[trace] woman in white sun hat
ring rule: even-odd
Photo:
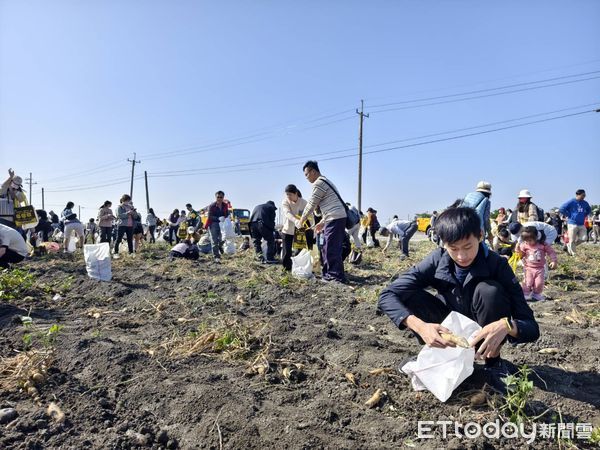
[[[531,193],[528,189],[524,189],[519,192],[518,197],[518,203],[515,209],[513,217],[511,222],[518,222],[522,224],[527,222],[538,221],[543,221],[543,217],[541,218],[538,217],[538,208],[536,204],[531,201],[532,197]]]

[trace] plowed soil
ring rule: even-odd
[[[135,259],[127,256],[113,262],[113,281],[106,283],[87,278],[82,254],[48,256],[19,265],[36,279],[33,286],[15,290],[15,298],[0,300],[0,353],[4,368],[28,347],[23,335],[31,335],[30,349],[53,350],[37,402],[21,389],[8,386],[9,374],[0,385],[0,408],[15,407],[19,417],[0,427],[0,449],[245,448],[517,448],[525,444],[523,440],[444,437],[438,431],[434,439],[418,439],[417,420],[452,420],[483,423],[502,417],[502,399],[488,393],[484,404],[472,406],[471,397],[484,386],[475,379],[465,381],[445,404],[427,392],[413,392],[408,379],[396,370],[399,363],[422,348],[409,333],[397,331],[387,318],[376,313],[377,293],[399,272],[433,249],[429,242],[417,242],[412,261],[398,262],[397,254],[384,256],[376,249],[367,249],[362,267],[349,269],[350,286],[295,279],[282,273],[280,267],[260,264],[248,253],[225,258],[219,266],[206,257],[196,261],[167,261],[165,247],[146,248]],[[507,347],[504,356],[517,365],[528,364],[537,374],[532,398],[526,410],[538,423],[573,422],[600,424],[600,246],[584,245],[575,261],[561,253],[559,269],[553,272],[547,288],[548,301],[532,304],[543,334],[536,343]],[[46,415],[46,406],[53,401],[66,414],[60,423]],[[538,438],[529,448],[558,448],[558,440]],[[364,404],[378,388],[386,393],[374,409]],[[54,323],[62,326],[52,343],[43,337]],[[20,316],[30,316],[34,323],[29,329],[23,326]],[[391,369],[378,375],[368,373],[377,368]],[[578,447],[592,445],[573,438]]]

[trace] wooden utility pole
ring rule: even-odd
[[[26,181],[29,183],[29,196],[28,200],[29,204],[32,204],[32,186],[33,184],[37,184],[37,182],[33,182],[32,175],[31,171],[30,173],[29,176],[30,177],[25,180]]]
[[[362,212],[362,169],[363,147],[363,123],[364,117],[369,117],[369,114],[364,114],[364,102],[361,98],[361,107],[360,111],[356,108],[356,113],[360,116],[359,127],[359,153],[358,176],[358,210]]]
[[[42,210],[45,210],[45,201],[44,188],[41,189],[42,199]]]
[[[138,164],[142,162],[140,161],[136,161],[136,154],[134,151],[133,159],[127,159],[127,161],[132,163],[131,183],[130,186],[130,196],[132,199],[133,189],[134,174],[135,168],[135,164],[138,163]]]
[[[147,211],[149,211],[150,207],[149,199],[148,182],[147,171],[144,171],[145,184],[146,200],[147,207]]]

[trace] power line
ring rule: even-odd
[[[600,104],[599,102],[588,104],[525,116],[506,120],[494,122],[463,128],[430,134],[379,143],[365,146],[365,148],[371,148],[406,141],[422,139],[447,134],[451,134],[472,129],[481,128],[542,116],[591,106]],[[289,156],[289,157],[228,165],[229,168],[236,168],[274,163],[319,156],[323,156],[352,151],[356,151],[355,146],[343,149],[295,156]],[[222,169],[224,165],[208,167],[197,169],[174,170],[150,173],[152,177],[163,176],[169,176],[187,174],[203,173],[210,171]]]
[[[478,96],[474,96],[438,102],[432,102],[424,104],[378,110],[372,110],[375,108],[400,104],[414,103],[437,99],[450,98],[464,96],[469,94],[501,90],[511,87],[524,86],[580,76],[600,73],[600,71],[593,71],[582,73],[550,78],[546,79],[491,88],[441,96],[404,101],[371,106],[371,112],[376,113],[388,112],[456,102],[533,90],[580,82],[600,78],[600,76],[583,79],[566,81],[557,83],[520,89],[513,90]],[[189,147],[185,149],[163,153],[154,153],[144,158],[148,160],[163,159],[172,156],[182,156],[238,146],[259,142],[281,136],[274,135],[272,133],[260,133],[233,139],[224,140],[217,143]],[[305,131],[345,121],[350,120],[355,116],[348,116],[316,125],[299,128],[293,131]],[[343,111],[326,117],[333,117],[344,114],[348,111]]]
[[[65,187],[60,189],[47,191],[45,192],[56,193],[67,192],[71,192],[75,190],[90,190],[99,188],[103,187],[107,187],[116,186],[124,183],[130,180],[129,176],[118,180],[121,182],[116,182],[105,183],[93,185],[86,185]],[[142,175],[134,178],[137,180],[143,178]]]
[[[445,91],[466,88],[472,86],[477,86],[521,78],[535,76],[545,73],[577,67],[589,65],[594,65],[600,62],[600,58],[572,64],[552,67],[547,69],[534,71],[506,76],[473,83],[467,83],[439,88],[422,90],[414,94]],[[366,101],[374,101],[389,98],[380,96],[379,97],[367,98]]]
[[[413,105],[394,108],[390,108],[378,110],[371,110],[370,113],[378,113],[412,109],[424,107],[459,102],[470,100],[490,97],[522,92],[529,91],[570,84],[579,82],[592,80],[600,78],[600,76],[596,76],[583,79],[567,81],[540,86],[536,86],[508,91],[492,93],[489,94],[453,99],[436,102],[425,103],[417,105]]]
[[[92,169],[87,169],[83,171],[72,172],[64,176],[51,178],[41,181],[40,183],[45,185],[50,183],[57,182],[53,180],[56,180],[59,182],[64,181],[67,177],[70,181],[70,179],[97,173],[102,172],[107,170],[111,170],[115,167],[122,164],[123,160],[119,159],[109,163],[103,164]]]
[[[157,178],[177,176],[185,176],[210,173],[228,173],[255,170],[261,170],[266,167],[284,167],[298,164],[292,160],[299,160],[312,157],[333,155],[341,153],[354,152],[346,155],[328,157],[319,160],[331,160],[348,158],[357,156],[355,146],[344,149],[266,160],[230,165],[225,169],[223,165],[196,169],[174,170],[150,173],[148,178]],[[374,144],[364,147],[372,148],[398,142],[422,139],[439,135],[451,134],[472,129],[482,128],[541,116],[600,104],[597,102],[588,104],[504,120],[468,127],[414,137]],[[588,110],[581,112],[558,116],[495,129],[432,140],[377,150],[365,151],[364,154],[370,154],[412,147],[441,142],[524,126],[583,114],[597,110]],[[74,190],[91,190],[120,184],[129,178],[118,178],[112,182],[93,185],[83,185],[66,187],[48,192],[70,192]],[[143,179],[143,176],[137,176],[135,180]],[[286,163],[276,165],[278,163]]]
[[[562,76],[533,81],[519,83],[496,87],[469,91],[460,93],[416,99],[388,103],[376,105],[371,105],[371,108],[385,107],[390,106],[434,100],[461,96],[506,89],[537,84],[571,78],[596,74],[600,73],[600,70],[596,71],[593,71],[576,74]]]
[[[182,151],[170,152],[161,156],[145,157],[144,160],[152,160],[168,158],[174,156],[182,156],[199,153],[203,153],[211,151],[259,142],[290,134],[289,132],[279,135],[275,135],[271,133],[259,138],[260,134],[254,139],[242,140],[245,138],[232,139],[213,144],[203,146],[191,147]],[[319,124],[301,128],[293,131],[305,131],[353,119],[353,116],[342,118]],[[236,142],[230,144],[228,142]]]

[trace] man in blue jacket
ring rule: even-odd
[[[575,256],[575,252],[577,244],[586,240],[587,238],[587,231],[584,225],[585,219],[591,212],[591,208],[588,202],[584,200],[586,196],[585,190],[580,189],[575,192],[575,197],[565,203],[559,208],[559,212],[567,218],[567,228],[569,243],[568,241],[567,248],[568,252],[571,256]]]
[[[482,328],[471,344],[477,348],[476,358],[485,360],[484,369],[488,383],[502,393],[506,388],[502,379],[512,371],[510,365],[500,358],[501,349],[506,340],[515,343],[533,342],[539,338],[539,328],[532,311],[526,302],[520,285],[506,259],[481,244],[481,224],[479,216],[471,207],[449,208],[438,216],[436,229],[445,246],[435,250],[425,259],[401,276],[381,292],[378,306],[399,329],[410,328],[421,342],[432,347],[444,348],[455,345],[442,337],[440,333],[450,333],[441,323],[451,311],[456,311],[476,321]],[[438,292],[436,296],[426,290],[432,288]]]
[[[491,199],[490,201],[492,185],[486,181],[480,181],[477,185],[475,191],[467,194],[459,205],[462,207],[471,207],[476,211],[480,219],[482,234],[484,240],[487,238],[491,246],[493,246],[493,236],[491,230],[490,213],[491,215]]]

